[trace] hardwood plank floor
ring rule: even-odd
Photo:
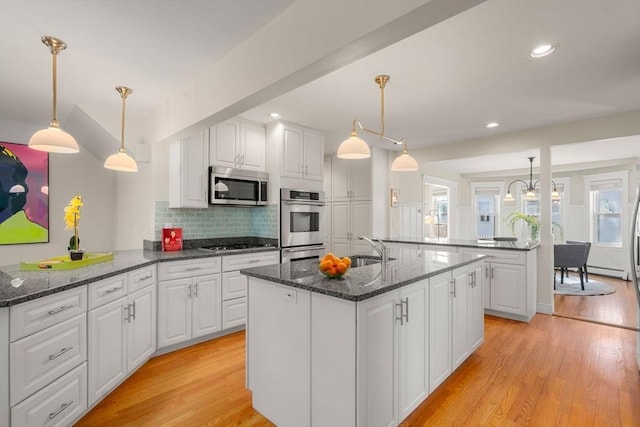
[[[640,375],[636,359],[636,333],[629,330],[553,316],[538,315],[528,324],[485,315],[485,342],[467,361],[403,422],[401,426],[484,426],[497,425],[520,426],[640,426]],[[244,358],[245,352],[244,331],[155,358],[149,361],[82,419],[76,426],[273,426],[252,408],[250,392],[245,389]]]
[[[610,277],[589,274],[589,279],[614,286],[617,290],[613,294],[594,296],[578,296],[554,295],[554,314],[566,317],[615,325],[630,328],[639,328],[637,315],[638,307],[635,293],[632,282]],[[574,278],[578,273],[571,273]]]

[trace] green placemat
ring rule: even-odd
[[[102,262],[113,260],[113,252],[107,252],[105,253],[85,253],[82,260],[72,261],[68,255],[65,255],[32,262],[20,262],[20,270],[69,270],[83,267]]]

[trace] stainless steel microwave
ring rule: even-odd
[[[209,205],[234,205],[253,206],[268,205],[268,174],[263,172],[211,166],[209,169]]]

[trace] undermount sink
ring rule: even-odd
[[[381,260],[380,259],[370,258],[354,258],[356,259],[352,259],[352,263],[351,267],[354,268],[371,265],[376,264],[380,264]]]

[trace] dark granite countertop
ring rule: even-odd
[[[541,244],[537,241],[505,241],[483,240],[450,239],[446,238],[427,238],[421,239],[398,237],[387,237],[382,240],[391,243],[413,244],[451,246],[458,247],[509,250],[529,251],[536,248]]]
[[[60,271],[53,270],[33,271],[22,271],[19,263],[0,267],[0,307],[4,307],[14,305],[84,285],[149,265],[161,262],[241,254],[279,250],[279,247],[260,247],[255,248],[214,252],[207,252],[197,249],[170,252],[143,250],[114,251],[114,256],[112,261],[100,263],[77,269]]]
[[[405,248],[389,246],[391,257],[395,259],[390,261],[388,267],[388,280],[381,281],[381,265],[377,264],[359,267],[353,267],[341,278],[327,278],[318,271],[318,261],[308,260],[295,261],[287,264],[275,265],[245,269],[239,271],[245,275],[293,287],[307,290],[351,301],[361,301],[436,275],[464,266],[484,258],[484,255],[454,253],[434,250]]]

